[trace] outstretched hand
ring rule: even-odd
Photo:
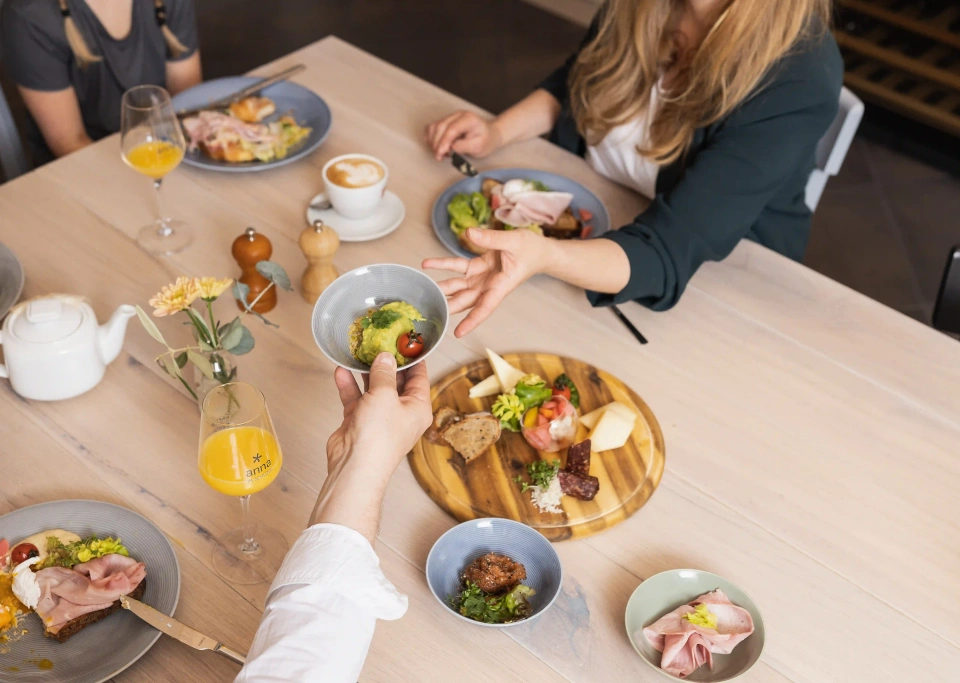
[[[461,321],[455,330],[455,337],[463,337],[485,321],[507,296],[532,275],[543,272],[545,267],[546,238],[524,229],[504,231],[473,228],[467,232],[466,237],[472,243],[487,250],[484,254],[473,259],[457,258],[443,258],[427,259],[421,264],[424,269],[446,270],[463,276],[440,281],[439,286],[448,298],[450,313],[457,313],[470,309],[470,313]]]

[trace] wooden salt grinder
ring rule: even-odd
[[[316,220],[311,227],[304,229],[299,238],[299,245],[307,259],[308,265],[303,275],[301,283],[301,292],[305,300],[309,303],[314,304],[323,291],[340,275],[332,262],[333,257],[339,246],[340,242],[339,236],[334,229],[324,224],[322,220]]]
[[[243,272],[237,280],[251,288],[247,297],[247,302],[251,303],[270,285],[270,281],[256,270],[256,264],[261,261],[268,260],[272,254],[272,245],[268,238],[256,232],[255,228],[249,227],[244,234],[235,239],[232,245],[232,254]],[[269,312],[276,306],[277,300],[276,286],[268,290],[251,309],[261,314]],[[243,305],[238,300],[237,304],[240,309],[244,310]]]

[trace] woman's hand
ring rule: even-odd
[[[473,259],[455,258],[427,259],[421,264],[424,269],[448,270],[463,276],[440,281],[439,286],[449,300],[450,313],[457,313],[473,308],[455,329],[455,337],[463,337],[480,325],[513,290],[534,274],[545,272],[554,242],[529,230],[523,229],[504,231],[473,228],[466,233],[467,239],[478,246],[487,249],[486,253]]]
[[[477,158],[487,157],[504,143],[495,121],[487,120],[472,112],[458,111],[428,125],[425,134],[427,143],[433,150],[438,162],[453,151]]]

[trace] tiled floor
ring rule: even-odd
[[[338,0],[284,0],[282,13],[276,4],[259,0],[203,0],[196,3],[206,78],[240,73],[331,33],[489,110],[499,111],[524,95],[577,45],[584,28],[519,0],[488,0],[478,7],[458,0],[366,0],[357,3]],[[808,266],[909,315],[928,323],[949,246],[960,242],[960,180],[858,137],[839,176],[829,183],[813,222],[813,233],[805,260]],[[0,81],[8,94],[13,90],[0,74]]]

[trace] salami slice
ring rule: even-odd
[[[599,481],[595,476],[577,474],[561,469],[558,474],[561,488],[564,494],[586,501],[592,500],[595,496],[599,489]]]
[[[591,451],[591,441],[588,439],[580,443],[570,446],[568,450],[565,469],[574,474],[585,476],[589,475]]]

